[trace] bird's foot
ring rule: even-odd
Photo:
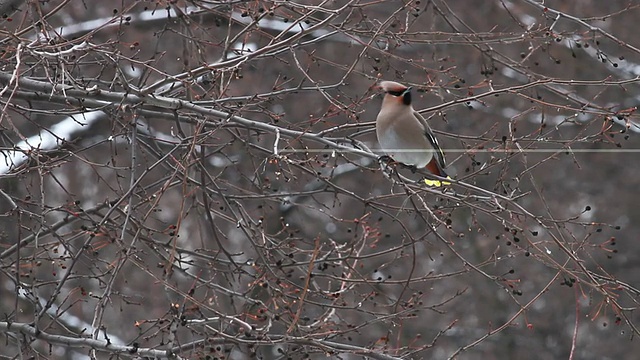
[[[390,156],[386,155],[383,155],[378,158],[378,160],[381,169],[383,173],[387,178],[391,178],[391,177],[395,170],[395,166],[397,163]]]
[[[390,156],[386,155],[382,155],[378,157],[378,162],[380,163],[384,163],[388,164],[390,163],[394,163],[394,161]]]
[[[418,168],[414,165],[410,165],[402,164],[407,168],[414,174],[418,171]]]

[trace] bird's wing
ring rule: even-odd
[[[427,122],[417,111],[414,111],[414,115],[422,125],[424,129],[424,134],[434,149],[435,156],[438,164],[443,171],[446,166],[445,160],[444,153],[439,145],[439,144]]]

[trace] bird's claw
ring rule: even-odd
[[[418,170],[418,168],[414,165],[405,165],[414,175]]]
[[[382,155],[378,157],[378,162],[381,163],[388,163],[386,164],[393,162],[393,159],[388,155]]]
[[[396,168],[393,165],[397,164],[395,162],[390,156],[386,155],[381,155],[383,156],[378,157],[378,161],[383,174],[386,176],[384,177],[390,178]]]

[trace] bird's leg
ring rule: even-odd
[[[399,165],[410,170],[412,173],[416,173],[418,170],[416,166],[414,165],[408,165],[401,162],[398,162],[394,160],[394,159],[387,155],[383,155],[378,158],[378,162],[383,162],[387,165]]]
[[[383,173],[387,178],[391,178],[391,174],[392,175],[395,168],[394,165],[398,164],[389,156],[387,155],[383,155],[379,157],[378,156],[378,161],[383,172]]]
[[[407,168],[414,174],[418,171],[418,168],[414,165],[410,165],[402,164]]]
[[[393,159],[388,155],[382,155],[378,157],[378,162],[383,162],[388,164],[389,163],[393,162]]]

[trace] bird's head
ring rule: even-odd
[[[411,88],[396,82],[390,81],[382,81],[379,85],[381,89],[386,93],[385,98],[395,103],[401,103],[407,106],[411,105]]]

